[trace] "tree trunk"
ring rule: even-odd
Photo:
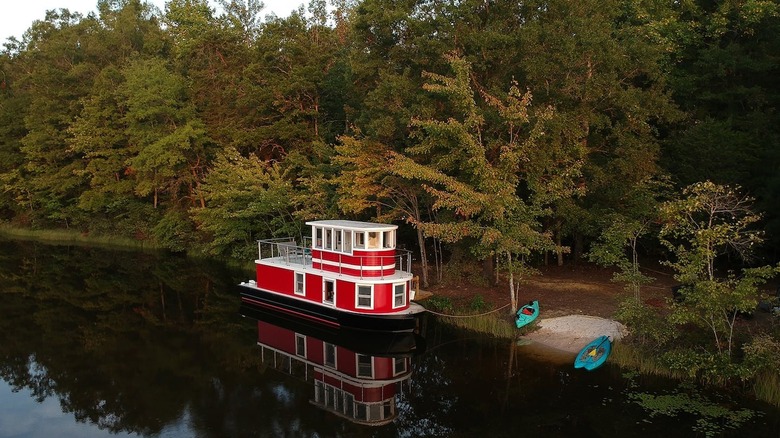
[[[578,231],[574,231],[574,239],[573,258],[575,267],[582,260],[583,253],[584,247],[584,237],[582,233]]]
[[[512,265],[512,256],[510,252],[507,255],[508,260],[509,272],[509,281],[510,297],[510,301],[511,313],[513,314],[518,311],[517,298],[517,291],[515,290],[514,275]]]
[[[563,258],[563,252],[561,235],[561,231],[556,232],[556,242],[557,262],[557,266],[563,266],[564,261]]]
[[[422,231],[419,226],[416,227],[418,242],[420,248],[421,266],[421,272],[422,286],[426,288],[429,286],[428,275],[428,268],[427,253],[425,243],[425,238]]]
[[[495,285],[494,280],[494,266],[492,257],[487,257],[482,260],[482,274],[486,280],[490,282],[490,284]]]

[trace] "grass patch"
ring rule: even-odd
[[[450,324],[477,332],[491,335],[500,338],[513,338],[518,334],[518,330],[513,322],[494,314],[480,316],[452,318],[442,318],[443,321]]]
[[[683,373],[671,370],[659,362],[655,356],[650,355],[638,348],[626,343],[617,342],[612,345],[612,351],[610,355],[610,361],[617,364],[621,367],[635,370],[643,374],[659,376],[682,380],[688,377]]]
[[[506,308],[491,312],[487,307],[487,304],[481,296],[477,295],[470,301],[466,307],[458,307],[449,297],[433,296],[421,302],[430,311],[438,316],[443,323],[501,338],[514,338],[518,333],[516,326],[506,316]]]
[[[120,236],[86,234],[76,231],[59,229],[51,230],[39,230],[15,227],[5,224],[0,224],[0,235],[6,236],[14,239],[39,241],[51,244],[77,244],[121,248],[146,249],[156,250],[162,248],[149,242]]]
[[[755,394],[757,398],[780,408],[780,375],[774,370],[768,370],[756,376],[753,388]]]

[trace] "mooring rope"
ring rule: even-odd
[[[453,318],[462,318],[477,317],[487,315],[496,312],[505,308],[509,306],[509,302],[508,304],[490,311],[479,314],[469,315],[453,315],[436,312],[430,309],[426,309],[427,312],[434,314],[438,316]]]

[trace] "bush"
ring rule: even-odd
[[[657,347],[667,343],[674,338],[675,332],[672,325],[668,324],[663,317],[657,314],[655,310],[646,306],[636,299],[632,297],[621,302],[615,316],[618,320],[627,326],[631,335],[631,339],[642,346]]]

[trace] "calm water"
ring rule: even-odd
[[[732,431],[722,419],[711,419],[700,414],[656,415],[633,402],[638,394],[660,396],[679,391],[675,383],[631,375],[609,365],[593,372],[575,372],[568,355],[486,338],[446,326],[430,316],[411,353],[399,339],[370,344],[250,314],[243,316],[232,286],[252,273],[232,272],[216,263],[165,255],[0,240],[0,437],[95,437],[99,436],[228,437],[258,436],[277,437],[406,437],[431,436],[657,437],[727,436],[780,437],[780,411],[760,403],[694,390],[697,403],[734,412],[747,408],[755,415]],[[390,419],[387,424],[370,426],[345,418],[355,416]],[[373,364],[362,370],[363,378],[341,369],[351,361]],[[295,355],[296,333],[308,342],[307,360]],[[379,392],[382,403],[366,407],[352,401]],[[318,365],[315,352],[333,350],[331,367]],[[289,335],[293,341],[289,352],[280,343]],[[394,378],[379,376],[387,364]]]

